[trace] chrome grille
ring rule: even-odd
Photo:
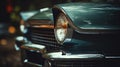
[[[30,35],[31,39],[30,37],[32,43],[40,44],[41,45],[52,46],[56,47],[57,41],[55,39],[54,33],[54,29],[48,28],[37,28],[31,27],[30,30]]]

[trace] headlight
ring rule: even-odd
[[[23,33],[27,33],[28,29],[27,31],[26,23],[22,20],[20,22],[21,26],[20,24],[20,31]]]
[[[65,40],[67,33],[68,25],[68,21],[64,14],[62,13],[61,12],[58,16],[57,21],[56,19],[55,32],[55,36],[57,40],[59,43],[63,43],[64,39]]]

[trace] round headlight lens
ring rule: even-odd
[[[68,21],[64,14],[62,13],[60,13],[56,21],[58,22],[56,22],[55,31],[55,36],[57,40],[59,43],[63,43],[66,37],[67,33],[68,25]]]

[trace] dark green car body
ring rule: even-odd
[[[120,5],[118,4],[113,4],[107,3],[109,4],[101,3],[69,3],[65,4],[61,4],[55,5],[52,9],[53,11],[49,13],[41,13],[39,12],[34,15],[27,20],[26,22],[27,34],[26,32],[24,36],[27,37],[28,42],[24,44],[21,46],[22,54],[22,59],[23,61],[37,66],[50,67],[109,67],[120,66],[120,34],[120,19],[119,21],[120,13]],[[57,20],[59,16],[61,13],[67,18],[68,22],[67,33],[63,42],[57,42],[59,41],[55,38],[56,31],[55,33],[56,28]],[[44,46],[44,48],[40,48],[43,46]]]
[[[69,26],[73,29],[72,37],[70,39],[72,40],[69,42],[63,42],[66,44],[68,43],[75,44],[76,48],[71,48],[69,49],[71,50],[73,49],[73,53],[75,52],[74,50],[80,51],[80,52],[84,53],[84,51],[87,52],[93,51],[94,52],[103,52],[103,54],[109,54],[111,55],[115,53],[115,54],[120,55],[119,52],[120,52],[119,48],[120,48],[119,42],[120,24],[120,18],[119,20],[120,14],[120,5],[113,4],[109,4],[93,3],[70,3],[66,4],[62,4],[58,5],[53,8],[53,11],[55,22],[57,18],[56,18],[59,13],[64,13],[67,18],[68,18],[69,22],[68,21]],[[69,46],[68,44],[67,46]]]
[[[55,28],[56,30],[56,27],[59,15],[62,14],[67,18],[68,22],[68,26],[67,33],[65,37],[64,41],[58,43],[62,44],[62,48],[61,49],[65,52],[63,52],[64,54],[71,53],[71,55],[81,54],[99,54],[104,55],[104,60],[102,60],[103,63],[98,63],[97,62],[95,67],[99,67],[99,64],[104,66],[101,67],[108,67],[119,66],[120,58],[120,34],[120,18],[119,20],[120,14],[120,5],[115,3],[83,3],[79,2],[81,3],[74,3],[60,4],[53,7],[53,12]],[[79,62],[79,60],[75,60],[77,61],[75,63],[74,61],[73,64]],[[49,61],[54,62],[53,65],[56,62],[51,60]],[[71,65],[71,67],[75,67],[75,65]],[[54,60],[56,60],[56,58],[54,58]],[[51,56],[52,60],[53,58]],[[65,58],[62,59],[65,60]],[[69,61],[65,61],[68,62],[69,62]],[[71,62],[72,64],[72,61],[70,61]],[[57,33],[56,31],[55,33]],[[88,56],[89,59],[89,55]],[[83,62],[85,62],[84,60]],[[91,60],[90,62],[92,62]],[[78,66],[79,67],[79,63]],[[73,31],[70,31],[71,30]],[[114,65],[111,65],[112,64]]]

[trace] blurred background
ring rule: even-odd
[[[23,67],[20,59],[20,51],[15,50],[15,38],[20,35],[21,35],[21,33],[19,27],[21,18],[20,16],[20,12],[27,11],[38,10],[42,8],[49,7],[51,8],[53,5],[62,3],[71,2],[76,2],[80,1],[84,2],[83,1],[87,2],[92,1],[90,0],[0,0],[0,67]],[[105,1],[107,0],[91,0],[93,1]],[[108,1],[112,1],[114,0],[110,0]]]

